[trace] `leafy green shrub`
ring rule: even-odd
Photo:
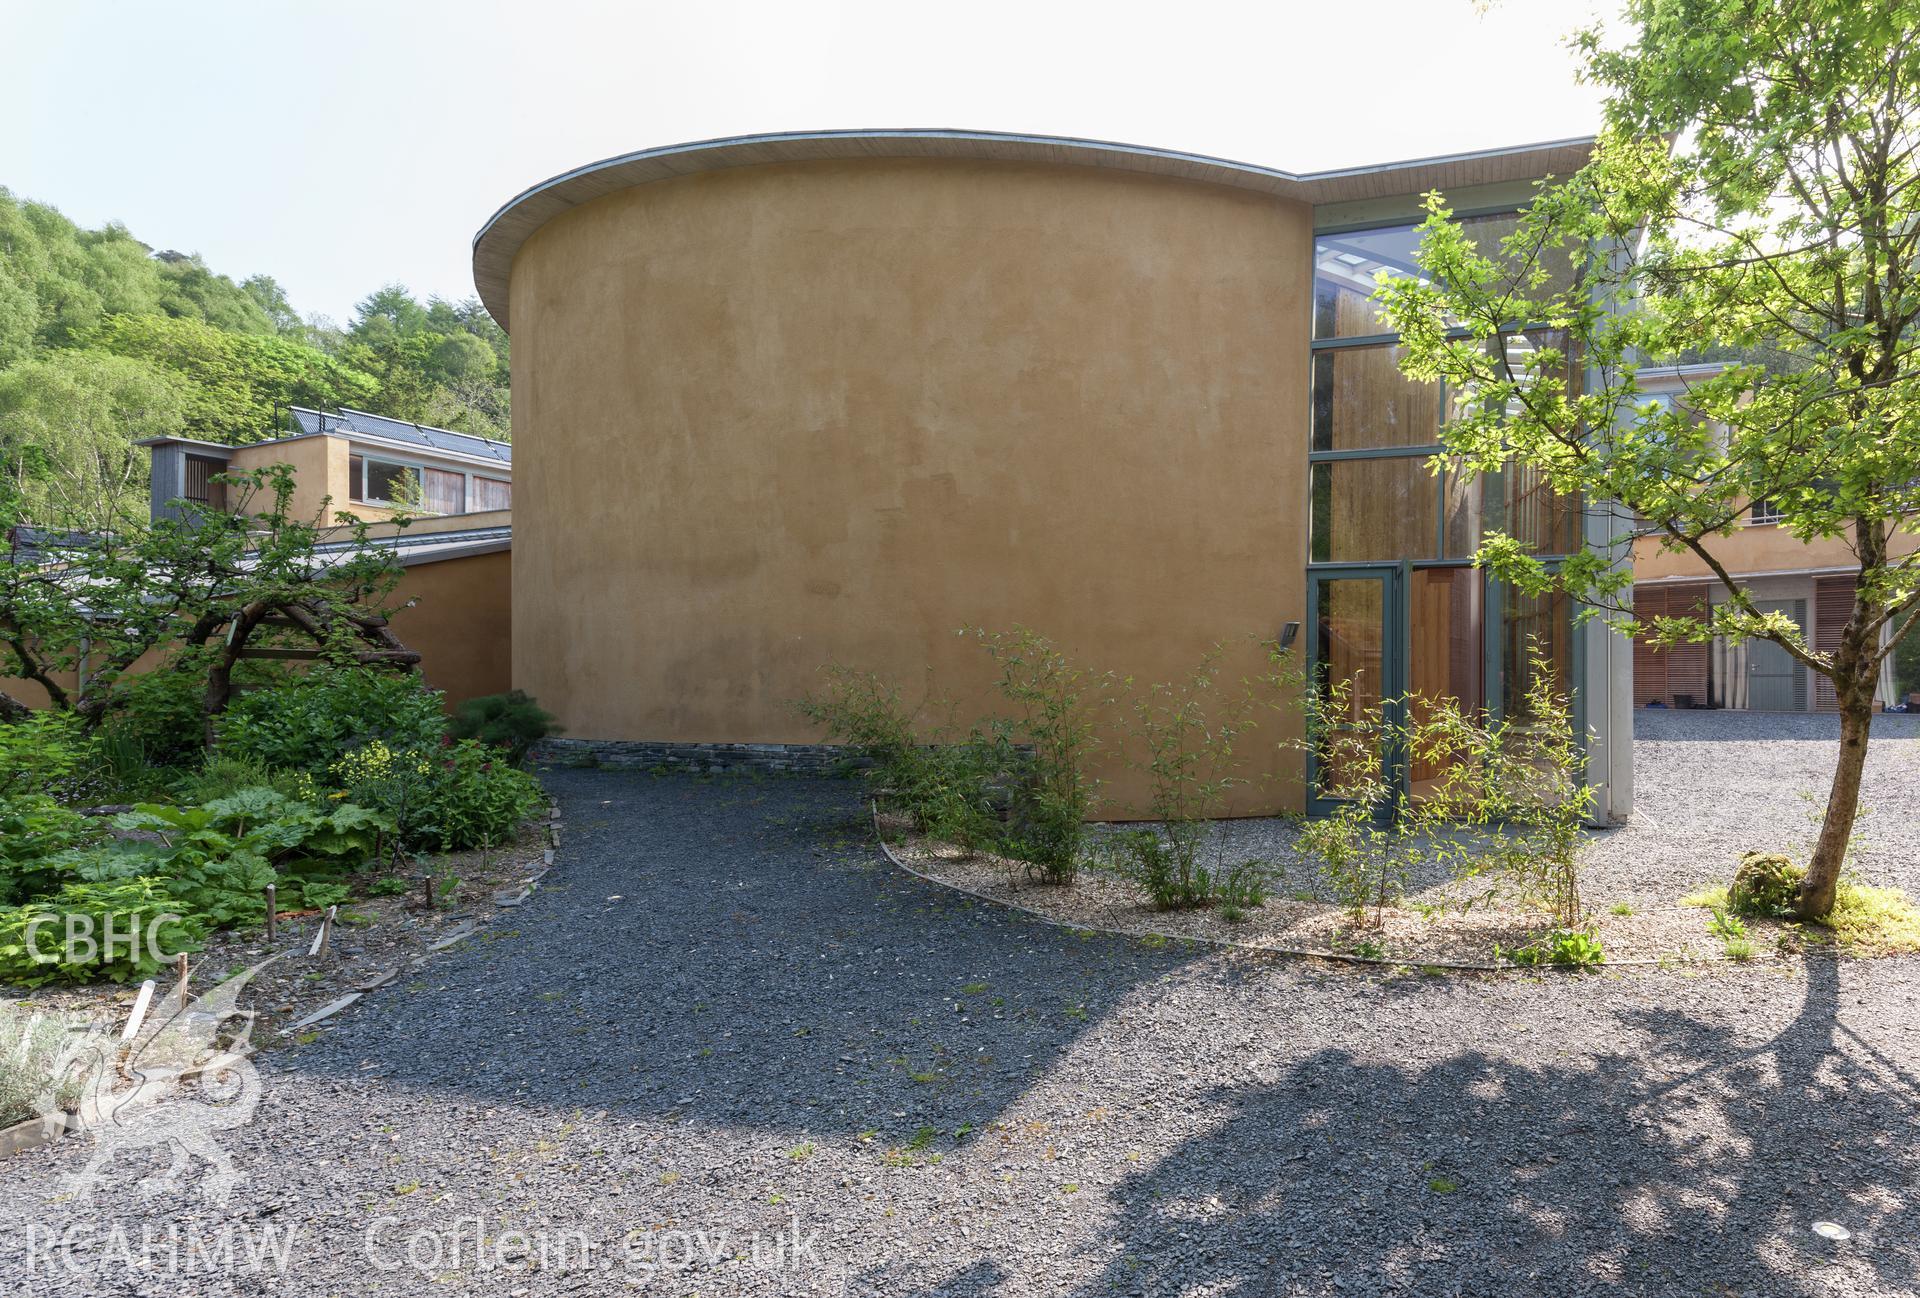
[[[324,909],[330,906],[343,904],[351,897],[351,889],[345,885],[339,884],[308,881],[303,884],[301,900],[305,906],[318,909]]]
[[[229,756],[256,761],[273,770],[324,772],[348,752],[378,740],[396,751],[430,748],[444,735],[445,723],[440,693],[426,689],[416,675],[321,664],[278,688],[243,693],[229,705],[220,727],[220,750]]]
[[[1122,836],[1117,843],[1129,872],[1161,909],[1198,907],[1229,899],[1239,907],[1260,904],[1248,898],[1248,879],[1261,879],[1255,890],[1264,895],[1264,872],[1224,860],[1224,839],[1213,832],[1212,821],[1224,814],[1229,790],[1248,781],[1238,774],[1243,762],[1236,754],[1236,743],[1253,725],[1254,700],[1250,694],[1224,695],[1219,688],[1221,645],[1214,645],[1188,680],[1176,683],[1155,683],[1131,701],[1129,729],[1144,756],[1133,763],[1148,776],[1151,792],[1147,810],[1160,825],[1159,831],[1136,831]]]
[[[1069,660],[1048,639],[1022,626],[1008,632],[972,631],[1001,671],[996,686],[1017,713],[1009,736],[1029,754],[1023,776],[1013,790],[1010,827],[1002,848],[1028,864],[1030,874],[1046,884],[1070,884],[1077,875],[1085,837],[1085,822],[1093,806],[1099,783],[1086,768],[1102,745],[1095,722],[1096,709],[1110,702],[1117,683],[1110,673],[1093,673]]]
[[[268,788],[291,801],[312,801],[317,795],[317,789],[311,776],[304,772],[274,770],[255,758],[216,753],[209,756],[202,767],[184,773],[175,781],[174,790],[181,803],[202,804],[227,798],[249,789]]]
[[[994,730],[977,731],[963,743],[937,744],[913,750],[891,772],[897,800],[923,833],[972,853],[1000,848],[1005,832],[1004,807],[1026,759]]]
[[[117,702],[104,727],[105,736],[118,749],[135,749],[147,764],[168,767],[197,761],[202,753],[205,728],[204,703],[207,685],[204,673],[187,667],[192,657],[183,655],[180,664],[125,677],[113,688]]]
[[[1777,916],[1790,914],[1796,904],[1805,869],[1782,855],[1751,851],[1743,855],[1727,893],[1727,903],[1734,911],[1761,916]]]
[[[139,878],[100,883],[68,883],[52,896],[0,910],[0,981],[35,986],[58,980],[80,981],[102,978],[120,982],[152,976],[179,952],[196,950],[206,930],[205,920],[193,915],[180,915],[180,900],[158,879]],[[70,918],[87,945],[73,951],[63,948]]]
[[[89,769],[91,762],[87,744],[76,716],[50,709],[33,713],[23,720],[0,724],[0,801],[24,795],[45,796],[68,802],[82,798],[98,777]]]
[[[540,708],[533,697],[515,688],[507,693],[467,699],[457,707],[447,725],[447,733],[456,739],[473,739],[489,747],[505,749],[513,765],[522,764],[531,748],[542,739],[561,732],[553,716]]]
[[[1317,859],[1319,876],[1353,922],[1364,922],[1371,907],[1375,924],[1382,921],[1384,909],[1397,903],[1404,895],[1419,846],[1405,820],[1382,821],[1376,798],[1356,795],[1355,800],[1342,803],[1326,814],[1303,822],[1297,842],[1300,852]]]
[[[822,689],[792,703],[795,712],[824,729],[829,739],[852,748],[867,765],[866,779],[878,790],[892,791],[910,781],[918,754],[913,713],[906,709],[898,688],[875,673],[830,664],[820,669],[827,682]]]
[[[1544,934],[1518,949],[1503,952],[1496,948],[1496,955],[1504,955],[1514,963],[1526,966],[1552,965],[1567,967],[1588,967],[1605,963],[1604,945],[1593,934],[1584,930],[1560,928]]]
[[[1364,706],[1356,701],[1351,681],[1321,677],[1305,682],[1299,696],[1305,722],[1303,744],[1317,761],[1318,795],[1337,802],[1332,812],[1303,821],[1296,849],[1314,861],[1323,883],[1354,923],[1365,922],[1370,907],[1376,924],[1382,921],[1384,910],[1402,900],[1416,865],[1435,849],[1426,821],[1400,800],[1398,788],[1384,772],[1380,754],[1410,748],[1405,716],[1416,714],[1410,704],[1403,710],[1384,701]]]
[[[998,848],[1004,833],[1003,806],[1011,801],[1012,786],[1024,778],[1028,762],[1000,725],[979,726],[958,743],[948,740],[944,731],[934,732],[924,744],[916,734],[915,711],[907,710],[898,688],[874,673],[830,665],[822,670],[828,681],[822,690],[794,703],[795,711],[826,730],[829,738],[853,749],[864,764],[864,776],[878,801],[911,817],[917,830],[971,852]]]
[[[1197,852],[1180,853],[1167,830],[1143,828],[1118,832],[1107,837],[1104,854],[1120,872],[1141,886],[1156,907],[1163,910],[1218,905],[1241,912],[1263,905],[1269,895],[1271,882],[1284,873],[1275,863],[1254,859],[1232,860],[1217,851],[1203,861]]]
[[[502,754],[470,739],[448,745],[437,758],[422,809],[423,827],[442,852],[495,846],[512,840],[519,826],[543,803],[540,787],[532,776],[503,759]]]
[[[538,781],[477,741],[448,742],[436,750],[395,750],[379,740],[344,755],[332,768],[347,797],[388,817],[403,847],[451,851],[493,846],[510,840],[517,828],[541,803]]]
[[[1523,905],[1547,911],[1560,931],[1578,930],[1582,917],[1580,874],[1594,792],[1586,782],[1586,754],[1573,722],[1570,701],[1554,689],[1555,672],[1534,648],[1527,691],[1512,714],[1496,720],[1482,714],[1468,715],[1453,699],[1411,699],[1407,744],[1414,761],[1441,770],[1416,810],[1436,855],[1451,860],[1458,879],[1490,881],[1482,901],[1507,893]],[[1450,833],[1462,825],[1478,833]]]
[[[56,888],[64,873],[57,858],[86,844],[101,834],[100,825],[41,794],[29,794],[0,800],[0,905],[13,905]]]

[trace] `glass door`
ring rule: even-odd
[[[1365,723],[1385,718],[1390,731],[1399,720],[1406,690],[1404,613],[1406,570],[1402,563],[1315,567],[1308,572],[1309,684],[1320,700],[1324,728],[1308,749],[1308,813],[1320,814],[1347,800],[1340,792],[1366,776],[1381,775],[1397,788],[1403,777],[1404,756],[1381,738],[1380,728]]]

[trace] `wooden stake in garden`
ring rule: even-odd
[[[275,884],[270,883],[265,886],[266,920],[266,938],[269,943],[275,941],[277,930],[277,889]]]
[[[131,1041],[136,1037],[143,1022],[155,990],[155,980],[148,979],[144,981],[139,989],[127,1023],[121,1037],[121,1041]]]
[[[177,956],[176,964],[177,978],[177,992],[179,1001],[182,1006],[186,1004],[188,997],[190,970],[187,954],[183,952]]]
[[[325,957],[329,950],[331,929],[337,914],[338,908],[337,904],[328,906],[323,916],[320,926],[309,953],[310,957]]]

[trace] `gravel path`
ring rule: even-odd
[[[1815,841],[1837,750],[1839,721],[1835,715],[1653,710],[1635,712],[1635,809],[1630,825],[1593,835],[1583,878],[1584,898],[1596,909],[1623,900],[1639,908],[1669,904],[1705,886],[1727,883],[1743,851],[1781,851],[1804,862]],[[1920,898],[1920,716],[1896,714],[1876,717],[1862,796],[1863,816],[1854,839],[1854,870],[1867,882],[1901,887]],[[1328,899],[1295,850],[1297,826],[1286,819],[1252,819],[1222,825],[1230,854],[1273,861],[1287,869],[1284,890],[1300,889]],[[1415,879],[1410,893],[1417,898],[1438,896],[1447,880],[1439,874]]]
[[[745,1294],[892,1295],[1459,1294],[1910,1294],[1920,1287],[1920,963],[1878,962],[1528,980],[1394,979],[1075,935],[951,896],[878,865],[853,787],[838,782],[718,781],[568,770],[551,776],[570,823],[558,870],[506,930],[440,957],[423,979],[370,996],[309,1045],[268,1056],[259,1115],[223,1142],[250,1179],[223,1213],[193,1198],[146,1200],[119,1182],[88,1206],[62,1200],[59,1179],[86,1156],[78,1143],[0,1163],[0,1292],[36,1294]],[[112,1241],[215,1239],[222,1226],[296,1232],[285,1275],[232,1274],[217,1255],[188,1277],[130,1270]],[[67,1229],[82,1270],[48,1272],[47,1231]],[[656,1274],[704,1244],[747,1258]],[[773,1240],[796,1223],[809,1249],[777,1270]],[[1818,1218],[1851,1230],[1838,1245],[1810,1233]]]

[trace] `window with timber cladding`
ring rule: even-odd
[[[1635,635],[1633,642],[1634,707],[1644,707],[1657,702],[1668,707],[1680,707],[1686,699],[1703,707],[1708,701],[1708,644],[1691,643],[1662,648],[1655,645],[1647,635]],[[1634,591],[1634,611],[1639,618],[1650,620],[1660,616],[1702,616],[1706,613],[1710,587],[1706,582],[1665,585],[1640,585]]]
[[[1849,574],[1817,577],[1814,583],[1813,646],[1817,652],[1832,654],[1839,649],[1842,632],[1852,614],[1857,585],[1857,577]],[[1837,696],[1832,681],[1825,676],[1814,672],[1814,694],[1813,707],[1818,710],[1837,710]]]

